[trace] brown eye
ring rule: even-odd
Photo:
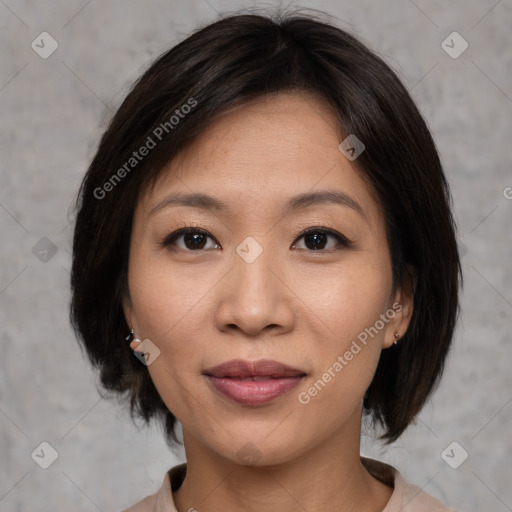
[[[161,243],[166,247],[177,248],[182,250],[191,251],[204,250],[216,247],[207,247],[208,239],[214,240],[206,231],[195,228],[185,228],[174,232],[166,237]],[[217,247],[218,243],[214,243]],[[181,241],[181,243],[176,243]]]
[[[208,232],[197,228],[183,228],[168,235],[160,244],[171,249],[178,249],[191,252],[196,251],[219,248],[220,246]],[[335,231],[324,228],[309,228],[297,237],[297,240],[304,239],[304,247],[297,247],[297,243],[292,246],[292,248],[311,251],[324,251],[337,250],[349,247],[351,243],[346,237]],[[208,238],[212,241],[213,245],[208,246]]]
[[[312,251],[321,250],[328,250],[345,248],[349,247],[351,242],[345,237],[339,233],[335,231],[323,228],[310,228],[301,234],[298,239],[304,238],[304,247],[298,247],[299,249],[314,250]],[[329,242],[329,239],[334,240],[335,243]],[[326,248],[330,243],[332,245]],[[292,247],[296,247],[295,243]]]

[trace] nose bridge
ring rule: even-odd
[[[249,334],[256,335],[268,325],[274,325],[285,326],[293,320],[293,315],[286,301],[285,285],[274,275],[277,271],[274,267],[273,249],[251,237],[247,237],[236,248],[232,260],[233,267],[229,279],[224,288],[217,312],[217,322],[220,329],[235,325]]]
[[[276,283],[271,283],[272,277],[272,273],[269,268],[273,260],[272,248],[268,245],[268,240],[259,242],[254,238],[248,235],[235,249],[236,255],[234,258],[234,277],[238,299],[250,302],[252,297],[253,301],[265,299],[266,303],[272,302],[272,286]]]

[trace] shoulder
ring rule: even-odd
[[[416,486],[408,483],[398,471],[395,472],[395,490],[389,503],[383,512],[393,512],[397,511],[406,512],[458,512],[453,509],[446,506],[442,503]]]
[[[123,510],[122,512],[152,512],[155,510],[156,494],[148,496],[141,500],[135,504],[128,508]]]
[[[386,484],[394,487],[394,491],[390,499],[383,512],[458,512],[448,507],[416,486],[407,482],[398,470],[388,464],[372,459],[362,457],[362,463],[371,474],[376,478]]]
[[[122,512],[177,512],[172,497],[172,492],[179,488],[184,479],[186,472],[186,464],[184,463],[173,467],[165,474],[162,485],[158,491],[151,495],[147,496],[135,504],[128,508],[123,510]]]
[[[169,499],[172,501],[169,478],[169,474],[166,473],[162,484],[159,490],[155,493],[144,498],[130,507],[121,512],[158,512],[162,510],[171,512],[175,512],[174,504],[172,509],[169,505]]]

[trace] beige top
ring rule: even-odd
[[[382,512],[458,512],[453,509],[447,507],[414,485],[408,484],[397,470],[391,466],[379,461],[362,457],[362,463],[373,476],[384,483],[394,487],[394,491],[388,503]],[[166,474],[162,486],[156,493],[146,497],[123,512],[177,512],[171,492],[178,490],[184,480],[186,472],[186,463],[172,467]]]

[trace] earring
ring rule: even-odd
[[[141,340],[135,337],[135,334],[133,328],[125,339],[129,342],[127,343],[131,343],[131,341],[135,341],[140,343],[141,341]]]
[[[395,337],[395,341],[393,342],[396,346],[399,338],[400,338],[400,334],[397,332],[395,332],[394,337]]]

